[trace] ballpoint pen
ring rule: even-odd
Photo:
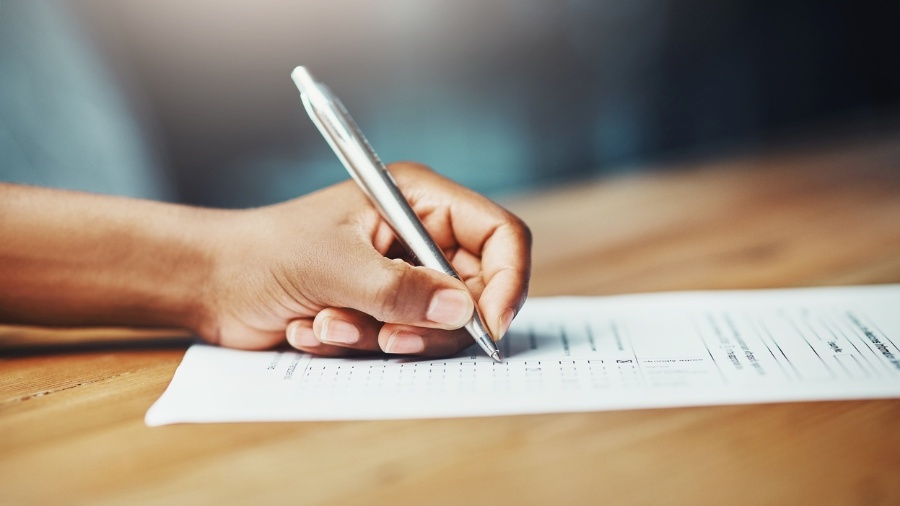
[[[301,99],[310,117],[352,177],[396,234],[397,238],[422,265],[460,279],[458,274],[429,234],[385,167],[340,101],[326,86],[315,80],[305,67],[299,66],[293,70],[291,76],[301,95]],[[499,351],[485,325],[476,303],[471,320],[464,326],[480,347],[496,361],[500,362]]]

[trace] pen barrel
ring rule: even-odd
[[[440,248],[434,241],[386,168],[341,102],[328,88],[315,81],[305,68],[299,67],[291,74],[301,93],[301,99],[310,116],[344,166],[394,232],[397,238],[414,257],[417,263],[461,280],[460,276],[452,266]],[[476,303],[472,318],[465,328],[489,355],[496,354],[496,348]]]
[[[421,221],[404,196],[393,178],[373,151],[369,148],[368,153],[350,154],[350,161],[355,163],[356,169],[347,168],[369,197],[372,203],[394,231],[398,239],[414,257],[416,261],[422,265],[462,280],[443,252],[431,238]],[[476,302],[472,318],[464,327],[475,339],[479,346],[490,355],[496,348]],[[365,158],[365,164],[361,158]]]
[[[420,264],[460,279],[441,249],[434,242],[388,171],[343,105],[326,87],[307,84],[302,95],[304,106],[344,166],[395,233],[398,239]]]
[[[373,176],[363,175],[361,185],[366,192],[372,195],[372,203],[392,228],[397,238],[414,258],[414,262],[460,279],[458,275],[440,248],[430,237],[423,224],[404,197],[390,174],[385,168]]]
[[[462,280],[441,249],[431,238],[421,221],[404,196],[393,178],[371,148],[370,148],[365,150],[356,150],[346,153],[349,163],[345,165],[369,198],[372,203],[392,228],[397,238],[414,257],[415,261],[422,265]],[[476,302],[471,320],[464,327],[473,336],[481,347],[490,354],[495,348],[492,339]]]
[[[397,238],[414,257],[415,261],[422,265],[462,280],[441,249],[431,238],[423,224],[402,193],[392,176],[371,148],[347,153],[348,161],[345,165],[369,198],[372,203],[394,231]],[[476,302],[471,320],[465,325],[465,329],[474,337],[479,346],[489,354],[496,349],[481,313]],[[357,135],[362,136],[357,129]]]

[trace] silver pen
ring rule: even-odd
[[[459,279],[460,277],[431,237],[383,164],[340,101],[326,86],[315,80],[305,67],[299,66],[293,70],[291,76],[300,93],[303,104],[312,120],[350,174],[393,230],[400,241],[421,264]],[[499,351],[486,327],[476,303],[472,318],[465,327],[482,349],[496,361],[500,362]]]

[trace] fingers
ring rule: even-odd
[[[358,355],[363,354],[359,351],[348,347],[326,344],[320,341],[313,330],[313,319],[298,319],[290,322],[286,329],[286,337],[289,344],[295,348],[308,353],[321,356],[334,357],[338,357]]]
[[[483,274],[485,285],[479,300],[479,304],[486,322],[493,334],[499,339],[506,333],[513,318],[524,303],[527,296],[531,262],[530,256],[531,244],[531,235],[526,227],[510,224],[498,227],[485,244],[481,258]]]
[[[531,232],[520,219],[481,195],[459,186],[424,168],[413,164],[393,164],[392,171],[399,172],[396,177],[429,231],[442,248],[459,248],[452,262],[468,285],[482,290],[474,289],[473,293],[479,294],[478,305],[493,336],[498,339],[505,333],[515,315],[521,307],[527,295],[531,264]]]
[[[370,316],[355,310],[344,308],[326,308],[318,313],[314,319],[298,319],[289,323],[286,331],[288,343],[300,350],[317,355],[334,357],[359,355],[380,352],[377,336],[382,324]]]
[[[336,244],[341,247],[325,248],[329,262],[316,263],[318,275],[304,278],[301,289],[313,294],[311,303],[302,306],[313,311],[291,322],[287,330],[289,342],[299,349],[320,355],[337,356],[381,352],[429,356],[442,356],[452,354],[472,344],[472,338],[463,330],[457,330],[469,321],[477,302],[488,327],[495,339],[502,337],[527,296],[531,259],[531,234],[522,221],[486,198],[468,190],[422,167],[409,164],[395,164],[390,167],[403,192],[437,243],[448,255],[463,281],[431,269],[384,256],[394,241],[392,232],[365,210],[365,218],[338,229],[325,244]]]
[[[353,276],[353,283],[346,285],[347,292],[331,306],[354,308],[381,321],[432,328],[453,329],[461,327],[469,321],[474,310],[474,301],[464,283],[450,276],[425,267],[411,265],[401,260],[385,258],[373,250],[365,254],[366,259],[358,268],[359,275]]]
[[[443,357],[453,355],[474,343],[472,336],[464,329],[446,330],[423,328],[402,325],[386,324],[382,328],[378,336],[379,347],[386,353],[409,355],[416,355],[426,357]]]
[[[463,329],[450,331],[405,325],[384,324],[361,312],[343,308],[329,308],[322,311],[313,319],[300,319],[290,322],[287,328],[287,340],[294,347],[302,351],[320,356],[335,357],[355,356],[383,352],[392,354],[436,357],[452,355],[472,344],[472,337]]]

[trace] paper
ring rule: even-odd
[[[688,292],[605,297],[535,298],[528,301],[500,346],[505,362],[497,365],[475,346],[452,358],[429,361],[404,358],[339,359],[317,358],[291,351],[247,352],[195,344],[187,352],[167,390],[146,414],[147,425],[194,422],[387,419],[478,416],[788,401],[899,397],[900,385],[900,285],[862,287],[716,292]]]

